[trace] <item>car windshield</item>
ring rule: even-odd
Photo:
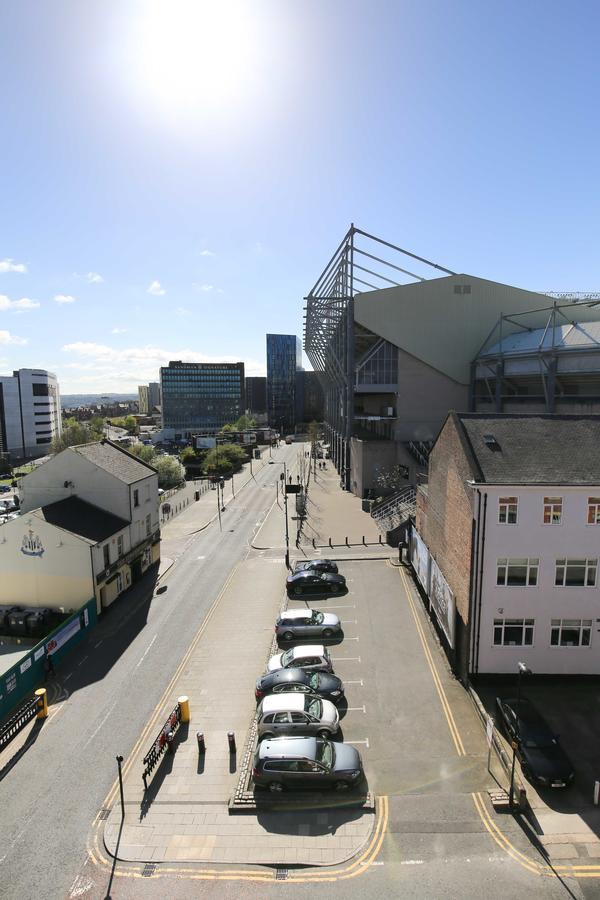
[[[316,691],[319,689],[320,682],[320,678],[318,673],[314,673],[310,678],[310,688]]]
[[[322,704],[320,700],[316,699],[310,702],[308,706],[308,713],[313,716],[320,719],[322,714]]]
[[[555,746],[557,742],[553,734],[543,725],[539,723],[532,724],[530,723],[524,723],[519,721],[521,741],[524,747],[531,749],[541,749]]]
[[[327,741],[323,741],[317,749],[317,760],[324,765],[327,769],[331,769],[333,764],[334,753],[332,744]]]
[[[280,660],[282,666],[286,666],[291,662],[293,657],[293,652],[291,648],[282,654]]]
[[[314,614],[313,620],[315,624],[321,624],[324,620],[324,615],[323,613],[319,611]]]

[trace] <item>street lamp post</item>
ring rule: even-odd
[[[288,507],[287,502],[287,493],[286,489],[287,483],[287,467],[285,461],[279,461],[279,464],[283,465],[284,471],[280,479],[283,483],[283,491],[285,514],[285,528],[286,550],[285,558],[286,566],[289,570],[290,566],[289,545]]]
[[[515,765],[517,745],[517,741],[513,738],[512,745],[512,756],[511,773],[509,799],[509,809],[514,810],[514,781]],[[516,711],[516,720],[517,726],[519,719],[519,708],[521,692],[521,677],[525,674],[532,674],[530,669],[522,662],[518,662],[518,679],[517,688]]]

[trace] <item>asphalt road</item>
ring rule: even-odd
[[[57,680],[48,687],[54,696],[66,696],[64,702],[55,705],[35,741],[0,781],[0,895],[11,900],[66,897],[86,860],[86,840],[92,823],[116,776],[116,754],[127,756],[209,609],[236,563],[248,552],[248,542],[275,500],[275,484],[282,467],[265,465],[255,476],[255,480],[240,490],[223,515],[222,533],[217,521],[193,538],[181,538],[186,548],[162,583],[168,590],[155,595],[155,575],[149,575],[109,609],[90,636],[57,672]],[[273,458],[285,460],[293,473],[298,446],[280,447]]]

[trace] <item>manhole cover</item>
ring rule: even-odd
[[[99,814],[99,820],[107,820],[109,817],[111,811],[110,808],[102,808]]]
[[[149,877],[153,875],[156,869],[156,865],[152,863],[146,863],[142,871],[142,877]]]
[[[286,880],[288,876],[288,869],[286,868],[278,868],[277,867],[275,876],[276,880]]]

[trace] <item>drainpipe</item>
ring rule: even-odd
[[[477,617],[477,633],[476,648],[475,671],[478,672],[479,660],[479,649],[480,641],[481,619],[482,590],[485,543],[487,502],[488,496],[486,491],[484,496],[483,511],[483,521],[480,556],[479,575],[479,591]]]
[[[477,513],[472,525],[471,554],[470,588],[469,601],[469,619],[468,623],[469,643],[468,664],[469,670],[467,678],[474,667],[474,646],[475,624],[474,620],[475,610],[475,603],[477,595],[478,579],[478,574],[477,570],[479,555],[480,527],[481,501],[481,492],[477,488]]]

